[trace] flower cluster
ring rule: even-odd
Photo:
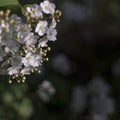
[[[40,99],[47,103],[48,101],[49,103],[50,98],[54,95],[56,91],[51,82],[47,80],[44,80],[42,83],[41,85],[40,83],[37,93]]]
[[[114,114],[115,110],[115,102],[113,97],[109,94],[111,91],[111,86],[105,82],[105,80],[101,77],[95,77],[90,81],[86,87],[80,86],[76,86],[73,88],[72,95],[71,103],[70,108],[72,113],[72,117],[75,118],[80,114],[84,116],[84,111],[86,111],[87,110],[89,114],[87,116],[89,117],[86,117],[91,119],[89,120],[107,120],[111,117],[110,116]],[[88,100],[89,98],[89,102]]]
[[[29,5],[31,6],[26,7],[25,12],[26,22],[23,22],[22,19],[15,14],[10,14],[10,10],[5,11],[0,11],[0,64],[1,68],[0,69],[10,76],[9,81],[11,83],[13,79],[17,80],[19,83],[20,81],[24,82],[26,78],[25,75],[29,75],[35,71],[38,71],[40,74],[40,70],[38,70],[38,67],[43,64],[42,63],[43,61],[47,61],[46,54],[50,49],[47,45],[48,41],[55,41],[57,33],[56,29],[56,25],[58,21],[59,23],[59,17],[61,16],[61,12],[58,10],[56,10],[56,8],[55,4],[50,2],[47,0],[44,1],[40,3],[40,5],[35,4]]]

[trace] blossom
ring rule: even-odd
[[[20,26],[18,25],[22,24],[21,18],[16,15],[17,14],[12,14],[10,17],[10,31],[18,31],[18,30]]]
[[[39,22],[36,27],[35,32],[36,32],[41,36],[43,36],[45,33],[47,29],[47,25],[48,25],[47,21],[39,21]]]
[[[11,41],[9,41],[5,48],[5,52],[8,53],[10,52],[14,54],[14,53],[19,51],[19,49],[20,45],[15,41],[15,43],[12,39]]]
[[[49,28],[47,32],[47,37],[49,41],[55,41],[56,39],[57,32],[56,29],[50,28]]]
[[[53,3],[51,3],[47,0],[44,1],[44,2],[40,4],[41,7],[43,12],[47,14],[54,14],[55,10],[55,4]]]
[[[20,70],[20,67],[14,66],[15,67],[10,67],[6,70],[10,73],[8,74],[11,75],[18,74]]]
[[[28,53],[27,53],[25,57],[22,59],[22,64],[23,62],[24,66],[29,67],[32,65],[30,64],[34,62],[34,57],[33,57],[31,52],[30,52]]]
[[[39,5],[35,4],[31,5],[33,6],[27,7],[27,12],[30,13],[31,17],[33,18],[37,18],[42,17],[42,13],[41,8]]]
[[[31,62],[31,66],[36,67],[38,67],[40,65],[41,57],[40,55],[36,54],[34,56],[33,54],[34,61]]]
[[[26,24],[24,23],[22,23],[18,25],[19,29],[18,27],[18,33],[24,34],[24,35],[32,31],[31,27],[30,27]]]
[[[12,40],[12,36],[11,33],[8,33],[5,32],[1,33],[1,45],[9,45]]]
[[[38,36],[35,36],[34,33],[30,32],[29,35],[28,33],[24,40],[26,42],[26,46],[27,45],[35,44],[37,41]]]
[[[30,67],[30,66],[34,67],[38,67],[40,64],[41,56],[36,54],[35,55],[30,52],[29,51],[23,59],[22,58],[22,62],[26,67]]]

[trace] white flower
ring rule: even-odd
[[[36,27],[35,32],[39,34],[39,36],[43,36],[45,33],[47,29],[47,25],[48,25],[47,21],[39,21],[39,22]]]
[[[49,41],[55,41],[56,39],[57,32],[56,29],[50,28],[49,28],[47,32],[47,37]]]
[[[37,18],[42,17],[41,7],[39,5],[35,4],[31,5],[33,6],[27,7],[27,12],[30,13],[31,17],[33,18]]]
[[[7,70],[10,76],[11,75],[18,74],[20,70],[20,67],[9,67]]]
[[[24,66],[29,67],[31,66],[31,62],[34,62],[34,59],[31,52],[28,52],[24,58],[22,60],[22,64],[23,62]]]
[[[23,59],[22,58],[22,62],[26,67],[30,67],[30,66],[34,67],[38,67],[40,64],[41,56],[36,54],[35,55],[30,52],[29,51]]]
[[[34,67],[38,67],[40,65],[41,57],[40,55],[34,54],[32,55],[31,56],[31,60],[29,61],[31,66]]]
[[[40,65],[41,57],[40,55],[35,54],[34,56],[33,54],[34,60],[35,61],[31,61],[31,66],[36,67],[38,67]]]
[[[30,32],[31,33],[28,33],[24,40],[26,42],[26,46],[27,45],[35,44],[37,41],[38,36],[35,36],[34,33]]]
[[[40,4],[41,7],[43,12],[47,14],[54,14],[55,10],[55,4],[53,3],[51,3],[47,0],[44,1],[44,2]]]
[[[18,31],[19,27],[21,24],[21,18],[16,15],[17,14],[12,14],[10,17],[11,24],[10,25],[10,30],[13,31]]]
[[[31,32],[32,29],[26,24],[23,23],[17,26],[20,27],[18,29],[18,33],[26,34],[30,32]]]
[[[24,42],[25,44],[25,39],[28,34],[31,33],[31,29],[32,28],[28,27],[29,26],[25,24],[21,24],[17,26],[20,26],[18,27],[17,38],[16,38],[18,42],[23,44]]]
[[[14,54],[14,53],[19,51],[19,49],[20,45],[15,41],[13,40],[9,40],[11,41],[7,44],[9,45],[6,45],[5,50],[6,53],[9,53],[10,52]]]
[[[1,45],[6,45],[10,44],[10,43],[12,40],[12,35],[13,34],[4,32],[0,35],[2,36],[1,41]]]

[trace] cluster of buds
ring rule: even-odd
[[[36,71],[40,74],[39,66],[42,65],[43,61],[48,61],[48,57],[47,59],[46,56],[47,52],[51,49],[47,46],[48,41],[55,41],[57,33],[56,28],[57,22],[59,22],[59,17],[61,16],[61,12],[58,10],[56,10],[56,8],[55,4],[47,0],[44,1],[39,4],[41,5],[33,4],[25,8],[25,12],[26,22],[23,22],[22,19],[15,14],[11,14],[9,10],[5,11],[0,11],[0,69],[10,76],[9,79],[10,84],[13,80],[17,80],[17,82],[24,82],[26,78],[25,75],[29,75],[34,72]]]

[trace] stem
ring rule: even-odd
[[[17,0],[18,6],[22,9],[23,8],[19,1],[20,0]]]

